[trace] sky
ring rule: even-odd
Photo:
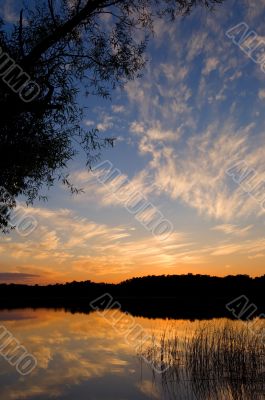
[[[220,276],[240,274],[259,276],[264,274],[265,248],[265,220],[263,202],[265,195],[265,151],[264,140],[265,76],[257,52],[250,53],[253,34],[257,45],[265,41],[265,0],[226,1],[210,13],[199,8],[189,16],[170,23],[161,20],[155,21],[155,33],[149,44],[147,52],[148,62],[142,77],[113,92],[111,100],[80,96],[80,102],[87,109],[82,125],[89,128],[97,127],[104,136],[117,138],[114,149],[105,149],[101,155],[101,166],[95,165],[93,173],[86,171],[83,152],[69,165],[71,181],[85,192],[74,197],[60,182],[47,192],[48,202],[37,202],[22,211],[36,220],[36,229],[25,237],[18,231],[0,237],[0,282],[50,283],[83,280],[117,282],[135,276],[169,274],[207,274]],[[5,21],[11,22],[15,19],[14,1],[1,1],[0,12]],[[166,233],[150,227],[155,214],[163,219]],[[246,27],[247,35],[240,46],[233,42],[241,36],[241,27]],[[226,33],[240,23],[236,37]],[[116,172],[113,177],[106,178],[106,167]],[[137,208],[137,198],[141,199],[138,212],[134,212]]]

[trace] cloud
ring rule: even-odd
[[[178,141],[178,140],[180,136],[180,131],[176,131],[163,129],[160,122],[156,121],[152,127],[146,130],[146,135],[149,140],[154,141]]]
[[[95,123],[93,120],[92,120],[86,119],[83,121],[86,126],[90,127],[96,124]]]
[[[248,0],[244,0],[244,2],[245,16],[246,22],[256,24],[253,26],[257,27],[257,23],[259,23],[261,22],[256,20],[262,16],[260,15],[263,15],[265,4],[265,0],[254,0],[250,1]]]
[[[112,105],[112,111],[115,113],[124,113],[125,111],[125,107],[122,105]]]
[[[265,89],[260,89],[258,95],[260,100],[264,100],[265,98]]]
[[[176,68],[176,65],[168,63],[162,63],[156,71],[156,74],[159,75],[160,73],[164,75],[167,80],[171,81],[175,84],[178,82],[182,82],[188,75],[189,71],[189,67],[187,65],[185,66],[181,66],[178,68]]]
[[[242,248],[240,244],[235,244],[231,243],[229,244],[221,245],[216,248],[211,254],[211,255],[216,256],[221,256],[230,255],[236,253],[238,253]]]
[[[99,255],[90,260],[86,256],[74,261],[75,268],[82,272],[87,270],[92,267],[94,272],[97,276],[102,276],[120,274],[134,274],[135,269],[142,270],[158,267],[162,270],[165,268],[175,268],[180,264],[191,264],[202,263],[204,259],[203,255],[197,254],[194,247],[194,243],[188,240],[187,236],[181,233],[175,232],[163,241],[159,241],[154,237],[146,237],[144,238],[124,241],[121,246],[114,243],[104,244],[99,244],[96,248]]]
[[[154,141],[155,142],[160,141],[165,142],[169,141],[173,141],[177,142],[179,139],[181,135],[181,128],[174,130],[172,130],[164,129],[161,124],[160,121],[154,121],[151,123],[149,123],[149,127],[145,127],[143,123],[140,123],[136,121],[134,121],[130,126],[130,131],[142,137],[142,141],[145,142],[150,142]]]
[[[197,32],[193,33],[189,42],[188,49],[187,57],[187,61],[190,62],[192,61],[207,48],[210,44],[211,43],[208,37],[208,33],[203,31],[199,32]]]
[[[216,70],[217,67],[219,63],[219,60],[215,57],[210,57],[209,59],[208,57],[205,63],[204,70],[203,68],[202,74],[207,75],[209,75],[212,71]]]
[[[122,193],[133,192],[139,192],[148,197],[164,193],[173,201],[177,200],[197,210],[198,214],[228,222],[235,219],[246,218],[251,215],[260,216],[261,209],[254,197],[247,194],[240,185],[234,183],[232,177],[227,174],[227,170],[233,166],[237,160],[243,160],[250,168],[254,168],[258,172],[253,185],[265,180],[265,170],[263,160],[263,152],[260,146],[251,144],[251,137],[255,128],[255,122],[244,127],[239,127],[231,120],[227,120],[224,124],[216,122],[208,125],[203,132],[196,132],[185,139],[182,132],[188,128],[182,125],[176,130],[163,130],[159,121],[153,121],[148,128],[142,123],[135,121],[131,124],[131,128],[139,138],[138,143],[139,154],[151,154],[151,159],[144,170],[138,172],[129,181],[127,175],[121,172],[115,177],[106,181],[104,185],[100,185],[95,178],[87,173],[80,172],[76,183],[83,186],[83,181],[79,179],[87,178],[85,188],[86,190],[95,194],[102,205],[124,205]]]
[[[265,257],[265,253],[258,253],[250,256],[248,256],[248,259],[252,260],[253,259],[261,258]]]
[[[155,183],[152,195],[159,194],[155,187],[159,187],[173,201],[177,201],[197,210],[198,214],[221,220],[225,222],[260,214],[260,208],[253,198],[245,194],[239,186],[234,185],[233,181],[225,172],[235,160],[242,158],[258,171],[260,179],[265,174],[259,145],[253,145],[253,138],[256,133],[256,123],[252,122],[243,124],[235,117],[235,109],[240,102],[231,91],[243,73],[240,69],[240,60],[234,56],[234,49],[229,41],[224,40],[224,31],[221,24],[209,23],[209,18],[205,19],[209,33],[192,29],[187,46],[170,42],[166,49],[171,58],[171,63],[163,63],[147,68],[145,79],[141,81],[130,82],[126,87],[129,103],[138,110],[138,116],[130,125],[130,129],[138,143],[139,154],[151,156],[151,160],[145,167],[146,182],[141,185],[147,186],[150,179]],[[164,25],[159,24],[159,35],[168,40]],[[214,79],[210,80],[205,77],[215,69],[217,73]],[[168,36],[177,37],[181,32],[176,27],[173,36],[171,30]],[[206,61],[201,67],[196,61],[197,56]],[[229,115],[222,108],[228,106],[231,111]],[[218,40],[219,46],[214,45],[213,37]],[[194,84],[193,80],[195,71],[198,78]],[[225,19],[225,12],[219,14]],[[230,104],[231,97],[235,105]]]
[[[96,223],[85,218],[78,217],[73,211],[64,209],[52,210],[45,210],[41,208],[34,208],[34,214],[39,222],[38,229],[34,237],[21,241],[19,237],[12,242],[5,242],[3,257],[11,262],[19,259],[21,267],[30,271],[34,268],[36,272],[42,271],[41,275],[28,275],[29,279],[39,282],[46,278],[46,282],[51,280],[62,281],[77,279],[82,279],[88,274],[90,278],[99,279],[121,276],[133,275],[142,268],[149,272],[153,268],[173,268],[180,263],[189,265],[203,262],[204,256],[196,253],[195,244],[190,240],[189,235],[179,232],[172,232],[170,236],[161,241],[149,234],[139,236],[130,226],[113,226]],[[146,222],[152,220],[153,210],[147,209],[138,215],[139,220]],[[53,265],[56,265],[56,271],[53,273]],[[21,273],[21,277],[28,276]]]
[[[101,116],[101,122],[98,123],[96,127],[99,131],[105,131],[113,127],[114,123],[113,122],[113,116],[108,115],[104,113]]]
[[[145,128],[143,124],[136,121],[135,121],[130,124],[130,130],[133,134],[134,133],[140,134],[145,132]]]
[[[234,243],[230,241],[229,243],[227,242],[221,243],[213,248],[212,247],[212,251],[209,247],[207,250],[209,255],[216,256],[225,256],[233,254],[242,255],[247,255],[250,260],[256,258],[257,254],[261,257],[263,257],[264,251],[265,242],[264,238],[257,238],[250,240],[246,240]]]
[[[40,275],[24,273],[10,272],[0,272],[0,281],[4,283],[17,282],[24,282],[29,283],[30,281],[40,277]]]
[[[41,265],[50,269],[50,265],[56,265],[60,271],[60,265],[69,265],[69,262],[85,254],[88,260],[97,255],[95,248],[99,243],[112,244],[129,237],[132,234],[129,228],[121,226],[109,226],[91,221],[86,218],[81,218],[71,210],[47,210],[40,208],[29,208],[29,212],[34,213],[39,223],[38,227],[33,236],[23,240],[18,237],[11,242],[6,242],[2,249],[2,255],[4,259],[15,260],[19,260],[21,265],[29,267],[29,263],[35,263],[35,265]]]
[[[126,207],[135,196],[137,196],[148,199],[148,194],[153,192],[153,184],[149,182],[147,172],[142,171],[130,179],[128,176],[118,169],[116,169],[114,165],[111,170],[112,172],[106,180],[107,172],[103,167],[92,174],[86,171],[80,171],[71,175],[71,179],[78,185],[82,185],[85,192],[94,193],[94,198],[103,206],[119,206]],[[104,183],[100,182],[104,181]]]
[[[238,159],[245,159],[250,166],[254,166],[260,171],[259,178],[264,176],[264,168],[259,150],[248,151],[249,147],[248,136],[254,125],[239,130],[228,121],[221,127],[215,124],[211,125],[203,134],[197,134],[190,137],[185,146],[178,150],[165,148],[166,152],[153,149],[154,162],[151,164],[156,184],[160,187],[173,199],[178,199],[201,213],[218,219],[229,220],[240,217],[246,217],[253,213],[258,215],[260,211],[259,204],[244,192],[239,185],[233,185],[232,178],[227,175],[226,170]],[[167,156],[171,153],[171,157]]]
[[[249,225],[245,227],[242,227],[242,228],[236,225],[228,224],[221,224],[223,225],[218,225],[212,228],[212,230],[213,230],[225,233],[225,234],[239,236],[245,236],[253,227],[253,225]]]

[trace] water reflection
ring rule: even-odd
[[[265,398],[264,381],[255,382],[251,382],[248,384],[236,379],[232,381],[223,380],[201,379],[197,377],[192,377],[184,372],[176,378],[175,374],[171,375],[171,371],[167,371],[162,377],[153,376],[157,386],[161,387],[163,399],[172,400],[178,399],[179,400],[261,400]]]
[[[175,370],[171,368],[161,375],[156,374],[150,367],[135,354],[135,349],[123,337],[120,331],[112,328],[108,321],[99,313],[95,312],[88,315],[82,314],[72,314],[67,312],[42,309],[34,310],[19,310],[0,312],[1,323],[10,330],[13,334],[38,360],[38,367],[29,376],[21,377],[13,367],[0,357],[0,380],[1,400],[45,400],[50,399],[71,400],[75,399],[84,400],[112,400],[181,399],[218,399],[224,400],[235,399],[249,399],[248,394],[242,392],[241,397],[237,397],[239,382],[235,382],[235,388],[224,389],[225,385],[215,383],[206,379],[202,381],[188,378],[185,374],[184,369]],[[198,325],[198,322],[185,321],[152,320],[138,317],[135,321],[148,332],[160,336],[164,330],[171,332],[177,328],[179,338],[192,334]],[[256,389],[251,388],[252,394],[251,400],[264,398],[263,385]],[[214,320],[206,323],[216,324],[221,322]]]

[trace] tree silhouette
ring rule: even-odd
[[[2,205],[0,213],[0,229],[7,227],[9,211],[16,205],[17,195],[24,195],[30,203],[36,198],[42,185],[52,185],[55,179],[60,179],[74,191],[76,190],[67,179],[67,164],[77,153],[76,140],[86,153],[88,168],[99,155],[101,147],[113,145],[113,139],[103,138],[96,129],[87,131],[81,127],[83,111],[77,100],[81,84],[87,95],[92,94],[109,97],[112,89],[138,76],[146,62],[145,55],[146,45],[152,29],[155,16],[174,20],[177,15],[187,14],[197,5],[209,7],[224,0],[55,0],[44,0],[35,2],[33,9],[26,5],[18,16],[18,21],[11,29],[0,19],[0,102],[1,116],[0,139],[0,201]]]
[[[110,295],[113,299],[112,305],[116,300],[115,307],[120,306],[121,310],[129,312],[134,315],[144,316],[154,318],[160,317],[165,318],[197,318],[202,319],[206,318],[221,317],[248,319],[259,316],[263,318],[265,309],[264,294],[265,275],[260,277],[252,278],[246,275],[240,275],[220,277],[205,275],[188,275],[147,276],[130,279],[117,284],[103,283],[96,283],[89,281],[50,285],[0,284],[0,308],[37,307],[63,307],[78,311],[90,311],[92,301],[95,309],[108,307]]]

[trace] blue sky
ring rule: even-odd
[[[71,180],[86,192],[74,198],[59,184],[48,192],[49,203],[36,203],[26,211],[37,219],[38,227],[30,236],[21,238],[15,231],[11,236],[2,238],[0,244],[0,271],[40,275],[40,282],[86,279],[116,281],[132,276],[150,274],[207,273],[214,275],[245,273],[256,276],[264,273],[265,242],[264,231],[264,211],[255,197],[250,195],[227,174],[226,170],[241,160],[256,172],[252,187],[265,180],[264,139],[265,76],[261,68],[225,35],[227,30],[242,22],[257,33],[259,41],[265,40],[265,0],[225,2],[212,13],[199,8],[189,16],[170,23],[161,20],[155,21],[155,35],[150,41],[147,54],[149,61],[142,77],[113,92],[111,101],[97,98],[81,96],[81,102],[87,109],[83,124],[91,128],[97,127],[103,135],[117,137],[115,148],[102,151],[101,161],[108,160],[130,181],[125,191],[133,187],[158,209],[173,226],[172,234],[162,241],[141,225],[134,216],[127,211],[122,201],[111,193],[112,182],[103,186],[94,175],[86,171],[82,154],[70,164]],[[11,22],[14,17],[11,0],[1,5],[1,15]]]

